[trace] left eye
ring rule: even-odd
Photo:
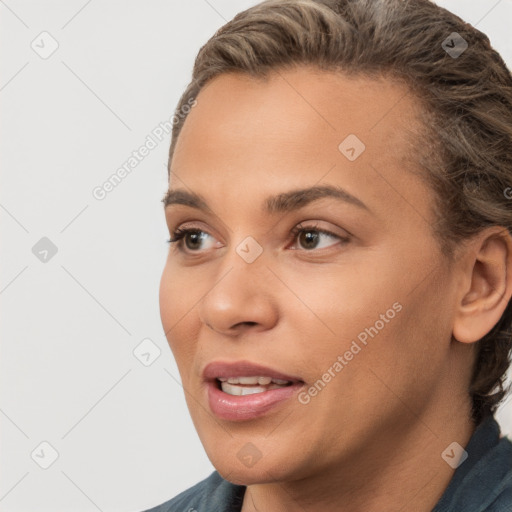
[[[298,226],[291,231],[294,236],[294,240],[297,240],[304,250],[320,249],[334,245],[339,241],[347,242],[348,238],[337,235],[329,231],[320,229],[315,226]],[[322,238],[328,242],[326,243],[321,243]],[[335,243],[329,243],[328,240],[329,239]]]

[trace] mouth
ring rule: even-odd
[[[278,389],[292,385],[292,381],[284,379],[274,379],[268,376],[238,376],[240,377],[218,378],[216,379],[217,387],[223,392],[233,396],[242,396],[267,392],[268,390]]]
[[[277,406],[282,405],[302,388],[306,383],[298,377],[289,375],[274,369],[245,361],[230,363],[214,362],[207,365],[202,373],[207,385],[208,400],[211,411],[220,418],[235,421],[254,419],[266,414]]]

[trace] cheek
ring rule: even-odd
[[[177,291],[170,278],[170,273],[168,263],[164,268],[160,281],[159,294],[160,315],[163,327],[166,334],[173,324],[173,320],[176,313],[175,307],[176,303],[175,296]]]
[[[392,306],[405,297],[402,272],[393,269],[383,272],[384,264],[376,265],[374,260],[371,265],[356,267],[350,264],[346,264],[312,267],[306,271],[299,268],[283,271],[284,281],[292,284],[295,297],[288,294],[287,302],[283,302],[289,315],[294,318],[294,322],[299,322],[304,330],[310,334],[312,340],[319,337],[332,349],[341,350],[346,342],[349,342],[361,332],[374,325],[376,321],[380,322],[380,315],[386,315],[386,327],[398,314],[399,306]],[[315,343],[315,350],[322,349],[322,343]]]
[[[169,257],[163,270],[160,282],[159,295],[160,313],[165,332],[172,328],[171,334],[174,334],[175,328],[173,327],[184,322],[186,323],[188,319],[187,313],[193,314],[192,310],[207,290],[204,277],[179,266],[178,263]],[[201,283],[203,283],[205,289],[203,290]]]
[[[159,295],[160,315],[163,328],[171,349],[175,357],[179,360],[182,356],[183,348],[190,346],[190,343],[185,343],[184,337],[189,333],[187,338],[191,338],[191,330],[186,327],[190,324],[190,320],[194,315],[193,305],[200,299],[200,290],[195,289],[191,290],[187,287],[186,273],[176,271],[173,264],[168,262],[164,268],[160,282]]]
[[[302,337],[301,350],[303,360],[308,362],[305,375],[313,381],[323,374],[342,356],[348,362],[344,368],[351,367],[344,378],[359,379],[357,369],[367,367],[374,368],[377,375],[393,380],[395,372],[405,380],[410,379],[411,371],[421,371],[427,380],[429,372],[436,372],[435,368],[428,369],[429,357],[432,363],[442,356],[442,351],[437,350],[432,356],[437,340],[444,337],[449,329],[449,318],[439,297],[443,292],[441,283],[447,283],[445,276],[435,273],[425,279],[433,264],[423,264],[410,250],[406,259],[401,253],[374,255],[360,258],[358,266],[350,264],[311,267],[308,272],[297,269],[282,269],[283,281],[294,284],[293,289],[295,297],[290,296],[285,310]]]
[[[161,276],[159,292],[160,315],[163,329],[177,365],[183,382],[189,382],[199,370],[196,366],[197,355],[201,350],[199,343],[201,324],[198,305],[212,287],[212,278],[206,270],[185,268],[169,257]]]

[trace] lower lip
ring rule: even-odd
[[[241,396],[234,396],[226,393],[217,387],[217,381],[209,381],[207,384],[209,405],[212,412],[219,418],[232,421],[239,421],[255,419],[262,416],[297,393],[299,389],[303,387],[304,383],[295,383],[289,386],[270,390],[264,392]]]

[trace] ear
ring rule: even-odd
[[[463,282],[456,306],[456,314],[453,327],[453,336],[458,342],[469,343],[476,342],[488,333],[500,319],[512,297],[512,237],[509,231],[501,226],[493,226],[482,231],[466,246],[463,258],[465,262]]]

